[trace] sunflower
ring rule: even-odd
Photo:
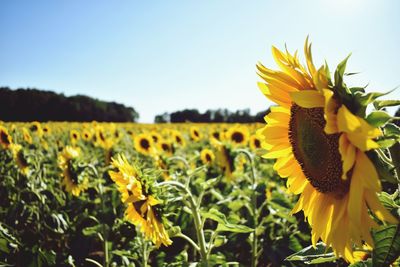
[[[258,84],[264,94],[278,105],[271,108],[271,113],[264,118],[267,124],[259,133],[264,137],[262,147],[270,151],[263,157],[277,159],[273,167],[281,177],[287,177],[287,185],[292,193],[302,194],[292,212],[303,211],[312,229],[312,242],[314,246],[319,238],[328,246],[332,247],[336,255],[344,257],[348,262],[354,262],[353,251],[354,246],[362,247],[363,242],[373,247],[370,229],[378,225],[369,215],[369,209],[382,221],[397,223],[396,219],[384,208],[376,195],[382,190],[375,167],[365,152],[379,146],[373,139],[381,135],[380,130],[369,125],[364,119],[353,114],[343,100],[338,92],[343,85],[342,80],[343,73],[339,76],[340,84],[332,84],[327,66],[323,66],[317,70],[312,62],[311,47],[306,39],[305,48],[307,68],[300,64],[297,54],[292,55],[288,52],[282,52],[273,46],[272,51],[280,70],[271,70],[258,63],[259,76],[265,81]]]
[[[84,130],[83,131],[81,135],[83,140],[88,141],[91,139],[92,135],[90,131],[86,129]]]
[[[58,164],[62,172],[61,176],[64,177],[62,183],[68,193],[69,192],[75,196],[79,196],[81,192],[88,188],[88,179],[85,177],[74,167],[76,159],[80,156],[80,149],[69,146],[66,146],[61,153],[58,158]]]
[[[180,132],[181,131],[176,130],[172,130],[171,132],[173,143],[178,145],[184,147],[186,144],[185,140]]]
[[[38,135],[36,136],[42,137],[43,135],[43,130],[41,126],[40,122],[39,122],[36,121],[32,122],[29,128],[31,132],[35,133]]]
[[[212,150],[205,148],[200,153],[200,158],[203,164],[210,164],[215,160],[215,156]]]
[[[13,157],[21,173],[25,175],[25,176],[28,175],[29,171],[30,171],[29,166],[29,165],[24,154],[24,152],[21,145],[17,144],[13,144],[11,145],[11,149],[13,156]]]
[[[6,128],[0,125],[0,142],[1,146],[5,149],[8,149],[12,144],[12,138],[10,134],[8,132]]]
[[[113,171],[109,171],[110,176],[117,186],[118,190],[121,194],[121,201],[128,205],[124,216],[133,224],[140,227],[146,238],[150,240],[158,247],[162,244],[166,246],[172,244],[168,234],[162,222],[162,207],[161,202],[152,195],[149,187],[145,185],[140,170],[134,166],[130,165],[125,156],[118,155],[117,157],[112,159],[112,164],[114,168],[118,169],[118,172]]]
[[[145,133],[144,133],[137,135],[134,139],[134,144],[135,150],[142,154],[147,155],[152,155],[154,152],[154,145],[153,140],[151,136]]]
[[[172,145],[167,141],[162,139],[160,139],[158,143],[157,143],[159,151],[160,151],[166,155],[168,156],[172,156],[174,152],[173,149]]]
[[[213,130],[210,134],[210,138],[215,139],[219,141],[222,141],[223,140],[223,136],[220,131],[217,130]]]
[[[257,135],[252,135],[251,137],[250,135],[249,145],[252,150],[256,150],[261,148],[261,137],[260,137]]]
[[[196,142],[201,140],[202,136],[200,132],[198,127],[194,126],[191,126],[189,130],[190,134],[191,141],[192,140]]]
[[[235,145],[245,145],[248,143],[249,135],[248,129],[246,127],[237,125],[239,126],[237,126],[229,128],[227,132],[226,133],[226,137],[228,141]]]
[[[25,140],[28,144],[32,144],[32,138],[28,130],[24,127],[23,126],[22,131],[24,142]]]
[[[215,149],[216,154],[215,152],[216,163],[219,165],[223,172],[226,178],[231,179],[233,178],[233,173],[235,169],[234,163],[234,159],[230,154],[230,150],[226,144],[213,140],[212,144]]]
[[[158,133],[156,131],[152,131],[151,130],[150,135],[152,138],[154,143],[157,144],[162,140],[162,136]]]
[[[70,139],[72,144],[76,144],[79,139],[80,139],[80,135],[78,131],[74,130],[71,130],[70,133]]]
[[[47,135],[50,135],[51,133],[51,129],[48,125],[44,125],[46,126],[43,126],[43,133]]]

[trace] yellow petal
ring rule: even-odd
[[[361,124],[359,118],[353,114],[348,110],[346,106],[342,105],[339,109],[337,114],[338,124],[338,129],[343,132],[350,133],[360,130]]]
[[[303,90],[301,91],[295,92],[291,92],[290,95],[293,101],[298,105],[304,108],[311,108],[324,107],[324,104],[325,100],[322,94],[315,90]]]

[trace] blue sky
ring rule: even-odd
[[[275,67],[270,50],[272,44],[282,49],[286,43],[290,51],[302,50],[305,38],[308,34],[313,44],[314,61],[320,66],[325,58],[332,68],[352,51],[348,71],[362,73],[349,80],[349,84],[365,85],[369,82],[369,91],[385,91],[400,85],[400,1],[347,0],[293,1],[236,1],[232,0],[206,1],[72,1],[36,1],[2,0],[0,4],[0,86],[21,87],[33,87],[61,92],[67,95],[84,94],[104,100],[115,101],[134,107],[140,114],[142,122],[152,122],[156,114],[186,108],[197,108],[201,111],[223,107],[233,110],[247,108],[254,112],[266,109],[271,104],[259,91],[255,83],[259,80],[255,71],[255,65],[258,60],[271,67]],[[400,99],[399,90],[391,94],[389,98]]]

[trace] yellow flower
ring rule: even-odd
[[[43,135],[43,130],[40,123],[36,121],[32,122],[32,123],[30,127],[31,132],[37,133],[36,134],[40,137],[44,136]]]
[[[162,139],[157,143],[158,147],[159,151],[160,151],[166,155],[168,156],[172,156],[174,151],[172,145],[167,141]]]
[[[65,187],[66,191],[70,193],[75,196],[79,196],[81,192],[86,190],[88,187],[88,179],[85,177],[80,179],[80,174],[75,171],[73,167],[73,161],[78,158],[80,154],[80,149],[69,146],[66,146],[61,153],[58,158],[58,164],[62,172],[61,176],[63,177],[62,185]]]
[[[22,149],[22,146],[18,144],[13,144],[11,145],[11,149],[13,156],[14,160],[16,161],[17,165],[19,168],[20,172],[26,176],[29,172],[30,171],[29,166]]]
[[[397,220],[381,205],[376,194],[381,191],[381,185],[374,165],[364,152],[377,147],[373,139],[381,134],[379,130],[371,126],[363,119],[351,113],[347,107],[342,104],[329,80],[326,66],[316,70],[312,61],[311,47],[306,40],[305,49],[307,69],[300,64],[296,53],[293,57],[289,52],[282,52],[273,47],[272,52],[280,70],[271,70],[258,63],[259,76],[265,81],[259,83],[259,87],[268,98],[280,106],[271,107],[271,113],[265,117],[267,124],[259,133],[264,137],[262,147],[270,151],[263,157],[277,159],[273,167],[281,177],[287,178],[287,185],[292,193],[301,194],[298,202],[292,212],[303,211],[312,229],[312,241],[314,246],[319,238],[327,245],[332,247],[336,255],[344,257],[348,262],[354,262],[353,247],[362,245],[363,241],[372,246],[373,242],[369,230],[378,224],[367,214],[370,209],[380,220],[397,223]]]
[[[71,130],[70,133],[70,139],[72,144],[76,144],[79,139],[80,139],[80,135],[78,131],[74,130]]]
[[[92,135],[90,131],[86,129],[82,132],[82,138],[83,140],[88,141],[91,139]]]
[[[182,135],[178,130],[172,130],[171,133],[172,137],[172,141],[173,143],[178,145],[184,147],[186,144],[185,140]]]
[[[215,154],[216,158],[216,162],[222,169],[226,178],[231,179],[233,178],[234,167],[234,163],[233,159],[230,155],[229,151],[226,145],[222,143],[215,140],[211,143],[215,149],[216,153]]]
[[[252,150],[256,150],[260,148],[261,148],[261,137],[260,137],[257,135],[253,135],[250,137],[249,144],[249,145]]]
[[[8,132],[6,128],[0,125],[0,142],[1,146],[5,149],[8,149],[12,144],[12,138],[10,134]]]
[[[229,128],[227,132],[226,133],[226,137],[228,141],[235,145],[245,145],[248,143],[249,135],[248,129],[244,126],[241,126],[240,125],[233,127]]]
[[[124,156],[119,155],[115,158],[113,158],[112,163],[113,167],[117,168],[119,172],[109,171],[110,176],[116,184],[118,189],[121,194],[121,201],[127,204],[125,215],[128,220],[135,225],[140,227],[146,238],[150,240],[158,247],[162,244],[166,246],[172,244],[167,232],[162,224],[161,209],[160,201],[150,194],[148,187],[142,185],[142,179],[140,171],[130,164]]]
[[[197,141],[196,142],[201,140],[202,136],[199,130],[199,128],[195,126],[191,126],[190,129],[190,137],[193,141]]]
[[[28,130],[24,127],[25,128],[22,128],[23,135],[23,139],[29,144],[32,144],[32,138]]]
[[[134,144],[135,150],[142,154],[147,155],[153,155],[155,151],[155,149],[152,137],[149,135],[145,133],[143,133],[136,136],[135,136],[134,140]]]
[[[200,153],[200,158],[203,164],[210,164],[215,160],[215,156],[212,150],[205,148]]]

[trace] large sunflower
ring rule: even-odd
[[[333,248],[335,253],[350,262],[354,261],[353,250],[354,246],[360,247],[364,242],[373,247],[370,229],[378,225],[368,214],[369,209],[381,220],[396,223],[398,222],[379,202],[377,193],[381,191],[381,187],[377,172],[373,164],[365,152],[379,146],[373,139],[381,135],[380,130],[369,125],[364,119],[353,114],[345,104],[338,92],[338,86],[342,86],[342,80],[339,74],[340,85],[333,85],[330,79],[328,68],[324,66],[317,70],[312,61],[311,46],[306,40],[305,49],[307,68],[301,65],[296,54],[292,55],[288,52],[282,52],[273,46],[272,51],[280,70],[269,69],[257,63],[258,74],[265,81],[258,84],[264,94],[278,105],[271,108],[271,113],[264,118],[267,124],[260,132],[263,137],[263,148],[270,150],[264,157],[277,159],[273,167],[281,177],[287,177],[287,185],[290,191],[301,195],[292,213],[303,211],[312,229],[312,242],[314,246],[319,239]]]
[[[162,210],[160,201],[158,200],[152,195],[148,185],[144,184],[140,170],[129,164],[125,156],[118,155],[116,158],[113,158],[112,163],[113,167],[117,168],[119,172],[109,171],[110,176],[116,184],[118,189],[121,194],[121,200],[128,205],[125,214],[126,218],[135,225],[139,226],[146,238],[150,240],[158,247],[162,244],[166,246],[170,245],[172,242],[169,238],[168,234],[163,225],[161,214]]]

